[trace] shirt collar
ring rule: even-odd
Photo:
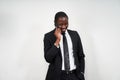
[[[66,29],[65,34],[68,35],[68,30],[67,31]]]

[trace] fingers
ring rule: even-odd
[[[57,32],[61,33],[61,30],[58,26],[56,29]]]

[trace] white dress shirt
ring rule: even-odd
[[[70,35],[69,34],[67,30],[65,33],[65,37],[66,35],[68,45],[69,55],[70,69],[70,71],[76,69],[76,66],[74,62],[73,49],[73,47]],[[62,70],[65,70],[64,63],[64,57],[63,44],[63,36],[61,34],[60,46],[62,57]]]

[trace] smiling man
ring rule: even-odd
[[[68,17],[66,13],[64,12],[57,12],[55,16],[55,20],[54,21],[55,25],[55,29],[45,34],[44,39],[44,55],[45,59],[49,64],[49,68],[47,73],[46,80],[85,80],[84,77],[85,61],[84,59],[85,55],[84,56],[81,40],[78,33],[75,31],[67,29],[69,24],[68,21]]]

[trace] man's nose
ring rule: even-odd
[[[66,25],[62,25],[62,28],[66,28]]]

